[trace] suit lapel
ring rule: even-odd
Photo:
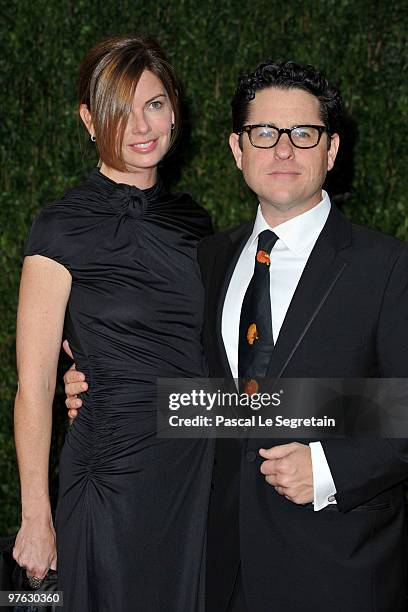
[[[223,368],[229,378],[232,374],[226,352],[222,336],[222,315],[223,307],[227,290],[238,259],[253,229],[253,221],[240,226],[226,236],[225,246],[216,255],[214,264],[215,268],[215,272],[212,283],[209,288],[209,303],[214,309],[217,344]]]
[[[351,243],[351,223],[333,206],[327,221],[311,253],[290,304],[268,366],[267,377],[272,378],[281,376],[292,358],[297,348],[321,309],[347,264],[340,254],[341,250]]]

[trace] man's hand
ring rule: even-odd
[[[268,449],[260,449],[259,453],[265,460],[261,466],[261,473],[265,475],[266,482],[273,486],[278,493],[294,503],[299,504],[305,504],[313,502],[314,497],[312,464],[310,446],[296,442],[277,446]]]
[[[65,402],[68,409],[68,416],[73,419],[78,415],[78,410],[82,405],[82,401],[78,396],[78,394],[87,390],[88,389],[88,385],[85,380],[85,375],[81,372],[76,371],[75,362],[64,375],[65,391],[67,398]],[[73,356],[68,343],[65,339],[63,343],[63,347],[66,353],[73,359]]]

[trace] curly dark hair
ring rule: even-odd
[[[232,114],[233,132],[238,133],[248,120],[250,102],[255,98],[256,92],[271,87],[282,89],[301,89],[313,95],[319,100],[320,110],[320,116],[327,130],[329,135],[339,132],[341,126],[343,107],[342,99],[338,90],[330,85],[323,74],[310,65],[301,65],[292,61],[276,60],[278,61],[268,60],[257,67],[254,72],[241,76],[238,80],[238,85],[231,104],[232,108]]]

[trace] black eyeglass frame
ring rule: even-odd
[[[316,147],[319,143],[322,135],[325,131],[331,137],[326,127],[327,126],[308,124],[303,124],[294,126],[291,128],[279,128],[272,124],[252,124],[250,125],[244,125],[237,133],[240,137],[245,131],[248,135],[251,145],[257,148],[266,149],[275,147],[278,143],[282,135],[282,134],[286,133],[288,136],[290,141],[294,147],[302,149],[308,149]],[[278,131],[278,137],[276,141],[273,145],[267,146],[262,146],[256,145],[252,142],[251,135],[251,130],[254,128],[258,128],[263,127],[272,128]],[[309,146],[301,147],[293,142],[291,134],[292,130],[295,130],[301,128],[313,128],[317,129],[319,134],[318,139],[316,144]]]

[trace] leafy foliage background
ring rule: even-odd
[[[405,181],[407,144],[402,137],[406,131],[408,109],[406,24],[408,20],[407,2],[400,0],[295,0],[285,3],[274,0],[138,0],[0,0],[0,262],[0,533],[15,530],[19,523],[19,492],[12,435],[12,407],[16,384],[14,350],[18,281],[25,238],[36,211],[82,179],[96,161],[90,144],[82,135],[76,112],[76,75],[80,60],[95,41],[112,34],[142,32],[156,36],[171,58],[185,86],[186,126],[182,147],[164,170],[176,189],[188,191],[210,211],[218,228],[225,228],[250,217],[256,205],[234,165],[227,144],[230,127],[229,105],[238,75],[252,69],[265,58],[284,58],[315,64],[342,90],[348,115],[341,156],[329,182],[330,193],[348,216],[404,239],[408,238],[408,205]],[[66,421],[60,391],[56,398],[53,458],[59,453]],[[51,470],[51,487],[55,496],[57,471],[55,458]]]

